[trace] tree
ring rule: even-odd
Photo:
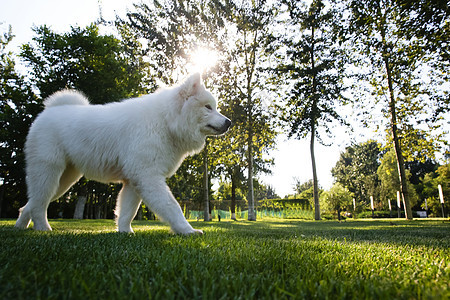
[[[449,112],[450,104],[450,98],[448,86],[445,85],[449,77],[450,45],[448,42],[450,35],[450,11],[447,1],[431,0],[418,0],[414,1],[404,0],[394,0],[401,16],[400,23],[405,38],[410,40],[416,39],[421,41],[417,50],[426,56],[427,63],[431,66],[430,75],[434,78],[429,82],[440,88],[435,89],[431,97],[435,106],[435,110],[433,114],[432,120],[436,121],[439,115]]]
[[[150,64],[151,72],[160,83],[171,85],[182,77],[186,76],[186,72],[193,72],[188,68],[192,65],[191,54],[199,48],[214,49],[220,52],[226,45],[226,40],[223,31],[223,19],[213,9],[213,5],[210,1],[198,0],[194,1],[180,0],[168,0],[158,1],[154,0],[147,3],[134,4],[135,10],[128,13],[126,19],[119,18],[116,22],[117,26],[125,28],[137,39],[145,39],[146,43],[143,52]],[[212,73],[218,72],[213,68]]]
[[[244,128],[247,139],[246,145],[247,149],[247,169],[248,173],[247,180],[247,198],[249,206],[248,220],[255,221],[256,217],[254,192],[255,158],[261,158],[263,149],[271,148],[274,143],[275,133],[268,114],[264,106],[264,96],[265,80],[261,69],[264,65],[267,57],[265,49],[272,42],[270,32],[274,18],[274,8],[264,0],[260,0],[249,2],[243,1],[241,2],[226,0],[224,2],[226,8],[232,8],[224,11],[226,12],[225,18],[234,30],[233,34],[235,47],[230,50],[230,57],[233,61],[231,77],[234,84],[234,89],[242,100],[242,109],[246,117]],[[217,10],[223,8],[218,5]]]
[[[344,95],[345,88],[343,84],[344,68],[343,51],[339,44],[337,29],[338,20],[340,20],[340,13],[333,8],[327,9],[322,1],[318,0],[313,1],[308,8],[302,2],[291,0],[281,1],[287,8],[287,12],[290,17],[286,24],[289,29],[289,34],[283,41],[281,61],[275,71],[284,74],[289,83],[288,90],[284,98],[281,119],[289,128],[289,137],[304,138],[310,134],[310,149],[313,174],[315,219],[320,221],[319,191],[314,149],[316,139],[323,143],[321,130],[331,136],[330,124],[336,121],[341,124],[346,123],[337,112],[337,106],[346,102]]]
[[[23,45],[20,56],[27,62],[30,70],[29,79],[39,91],[42,99],[59,90],[66,88],[72,88],[82,91],[90,100],[94,104],[101,104],[135,96],[147,91],[153,87],[146,86],[146,65],[140,56],[136,56],[128,47],[117,38],[111,35],[100,35],[98,25],[93,24],[85,28],[73,27],[70,32],[62,34],[56,33],[46,26],[34,28],[36,35],[30,43]],[[78,193],[80,204],[75,217],[81,217],[85,200],[84,195],[87,195],[86,182],[82,180],[74,188]],[[117,193],[117,189],[98,183],[92,183],[92,188],[98,195],[107,190]]]
[[[257,180],[255,178],[254,182],[255,194],[255,199],[259,200],[268,199],[278,199],[280,198],[276,193],[274,189],[271,185],[266,185],[261,183]]]
[[[218,152],[228,159],[208,159],[208,164],[212,161],[222,166],[218,169],[213,165],[209,165],[209,177],[223,174],[237,186],[241,175],[245,168],[251,175],[247,177],[252,179],[257,170],[267,170],[267,160],[262,157],[264,152],[273,145],[275,134],[269,118],[262,103],[263,82],[258,68],[261,64],[264,45],[271,10],[263,0],[251,3],[226,0],[222,1],[201,1],[170,0],[166,1],[153,1],[148,4],[135,5],[136,11],[128,14],[126,19],[119,22],[126,23],[136,36],[147,40],[146,54],[150,62],[152,70],[162,82],[169,84],[185,72],[192,63],[190,56],[192,52],[199,48],[214,49],[218,54],[219,59],[216,66],[203,74],[209,88],[219,93],[219,105],[223,113],[232,119],[233,126],[224,138],[208,139],[208,157]],[[247,179],[249,195],[253,193],[252,185],[253,180]],[[242,157],[243,151],[247,152],[245,166]],[[202,174],[194,173],[190,175],[198,176]]]
[[[219,51],[225,47],[225,41],[222,33],[223,23],[222,18],[212,11],[212,4],[206,1],[167,0],[169,1],[152,1],[148,4],[142,3],[135,5],[135,11],[127,14],[126,20],[118,19],[116,23],[120,28],[125,28],[137,40],[146,39],[146,47],[143,51],[150,64],[150,72],[156,75],[160,84],[170,85],[175,82],[181,77],[192,71],[193,64],[191,55],[200,48],[211,49]],[[209,198],[211,174],[214,174],[215,164],[211,165],[214,146],[211,142],[215,139],[208,139],[202,153],[202,159],[194,158],[187,160],[193,165],[183,164],[186,168],[177,171],[178,174],[186,170],[193,171],[188,174],[194,177],[203,177],[201,184],[203,191],[200,195],[203,197],[205,214],[204,215],[205,221],[209,221]],[[206,70],[202,74],[208,88],[213,88],[221,78],[221,71],[223,63],[219,61],[216,65]],[[182,182],[177,181],[178,175],[168,182],[175,186],[183,186]],[[186,176],[181,175],[184,179]]]
[[[441,205],[438,192],[438,185],[440,184],[442,188],[445,201],[445,207],[448,212],[450,208],[450,165],[448,163],[438,167],[436,171],[425,174],[423,179],[421,185],[423,191],[422,194],[427,201],[427,207],[430,212],[432,216],[440,216],[442,213],[441,209]],[[425,210],[425,201],[422,206]]]
[[[322,193],[320,198],[321,200],[322,206],[325,211],[336,212],[339,220],[341,219],[340,212],[343,209],[347,209],[351,208],[353,195],[349,190],[339,183],[335,183],[329,190]]]
[[[219,163],[218,175],[222,175],[231,182],[232,188],[231,209],[232,216],[235,212],[236,201],[235,194],[236,189],[247,190],[247,200],[250,193],[248,177],[247,175],[247,186],[243,185],[245,178],[244,171],[249,171],[248,167],[249,163],[248,148],[248,131],[249,129],[247,104],[241,99],[244,97],[241,92],[243,88],[239,86],[238,77],[234,75],[243,76],[238,74],[224,75],[221,88],[218,90],[222,113],[230,117],[233,123],[229,131],[226,135],[224,139],[214,139],[213,143],[215,148],[214,152],[219,154],[216,158]],[[254,135],[252,148],[252,164],[253,184],[258,173],[270,173],[270,167],[273,163],[273,159],[269,157],[265,156],[275,145],[275,132],[270,117],[265,110],[260,107],[253,110],[253,129]],[[240,54],[234,49],[230,49],[228,54],[230,58]],[[255,102],[261,104],[262,99],[256,98]],[[233,65],[231,68],[238,68],[232,60]],[[253,198],[256,193],[253,191]]]
[[[69,33],[58,34],[45,25],[34,29],[36,35],[31,43],[23,45],[21,55],[30,68],[30,78],[41,93],[40,97],[44,98],[63,88],[73,88],[81,91],[88,96],[92,104],[101,104],[139,95],[139,93],[146,92],[148,88],[143,80],[145,76],[145,63],[138,57],[126,56],[127,48],[120,40],[111,35],[100,35],[98,26],[93,24],[85,28],[73,27]]]
[[[294,184],[294,190],[297,195],[298,195],[308,190],[313,189],[314,185],[313,181],[312,179],[302,183],[298,178],[294,178],[295,183]]]
[[[308,201],[310,205],[311,208],[313,208],[315,204],[314,199],[314,183],[312,179],[311,179],[303,183],[299,181],[301,180],[295,179],[295,184],[294,189],[296,193],[296,194],[291,196],[287,196],[284,198],[295,199],[304,199]],[[318,187],[319,200],[323,191],[324,191],[320,185]]]
[[[3,34],[0,38],[0,150],[0,217],[16,217],[20,206],[26,199],[26,190],[24,169],[25,165],[23,149],[29,127],[37,114],[41,107],[31,87],[27,82],[24,77],[18,74],[15,69],[15,65],[12,53],[6,52],[5,48],[13,38],[12,32],[10,27],[8,32]]]
[[[399,183],[398,169],[396,166],[396,157],[393,148],[383,156],[380,166],[377,171],[377,174],[380,180],[381,184],[381,190],[380,197],[381,203],[387,203],[388,200],[392,200],[397,199],[397,194]],[[407,181],[406,183],[410,199],[410,203],[411,207],[415,205],[418,201],[418,197],[413,185],[409,181],[411,174],[408,169],[405,172]]]
[[[395,0],[376,0],[366,1],[354,0],[349,2],[350,20],[348,29],[356,52],[360,52],[363,56],[360,66],[368,70],[363,76],[372,84],[371,102],[375,99],[378,103],[383,103],[385,108],[383,112],[389,121],[390,142],[395,150],[399,177],[400,191],[406,207],[406,219],[413,219],[411,205],[408,193],[407,180],[405,169],[404,156],[405,143],[408,139],[408,132],[418,124],[429,124],[430,128],[421,132],[426,138],[421,140],[430,144],[437,143],[439,138],[432,135],[438,124],[422,122],[421,117],[432,115],[427,105],[432,84],[422,82],[420,71],[422,66],[426,65],[427,59],[426,52],[421,51],[422,40],[411,36],[414,30],[403,26],[406,20],[411,20],[414,16],[403,13]]]
[[[231,202],[230,207],[231,215],[231,219],[236,220],[236,202],[238,193],[245,190],[244,184],[245,178],[244,173],[247,165],[245,157],[246,147],[246,122],[247,118],[240,96],[235,87],[235,83],[234,79],[224,75],[222,84],[222,88],[218,90],[221,107],[221,112],[228,116],[232,121],[232,125],[227,134],[226,138],[218,140],[216,138],[213,142],[215,153],[221,153],[217,156],[218,168],[218,175],[223,175],[231,184]],[[227,69],[232,69],[228,64]]]
[[[379,180],[377,172],[382,154],[381,147],[375,140],[369,140],[369,141],[349,146],[340,155],[340,157],[336,164],[332,169],[331,172],[337,183],[339,183],[350,191],[355,196],[355,201],[369,204],[370,195],[377,197],[379,193]]]

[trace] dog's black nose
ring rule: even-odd
[[[231,125],[231,120],[227,119],[225,121],[225,125],[224,126],[226,129],[227,131]]]

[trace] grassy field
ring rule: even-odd
[[[206,235],[186,237],[171,235],[167,226],[155,221],[134,222],[135,235],[114,233],[115,226],[112,220],[50,220],[54,231],[49,233],[36,232],[32,230],[18,231],[13,229],[14,220],[0,220],[0,299],[312,299],[450,299],[450,220],[417,220],[408,222],[403,220],[349,221],[340,223],[333,221],[283,221],[273,219],[254,222],[192,222],[193,227],[203,229]]]

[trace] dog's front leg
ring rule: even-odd
[[[136,215],[140,205],[141,201],[139,195],[135,191],[133,187],[127,183],[123,183],[123,187],[118,196],[116,208],[115,212],[116,216],[116,220],[118,227],[119,232],[133,233],[131,226],[132,221]]]
[[[140,182],[137,186],[139,193],[143,199],[144,203],[150,207],[150,209],[164,221],[168,223],[174,233],[187,235],[190,234],[204,234],[201,230],[194,229],[187,221],[184,216],[181,208],[179,204],[173,196],[164,179],[159,179],[151,178],[153,179]]]

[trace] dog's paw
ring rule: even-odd
[[[186,236],[203,235],[204,234],[202,230],[192,229],[192,230],[184,232],[179,232],[176,234]]]
[[[194,229],[194,232],[190,234],[195,235],[203,235],[204,234],[202,230]]]

